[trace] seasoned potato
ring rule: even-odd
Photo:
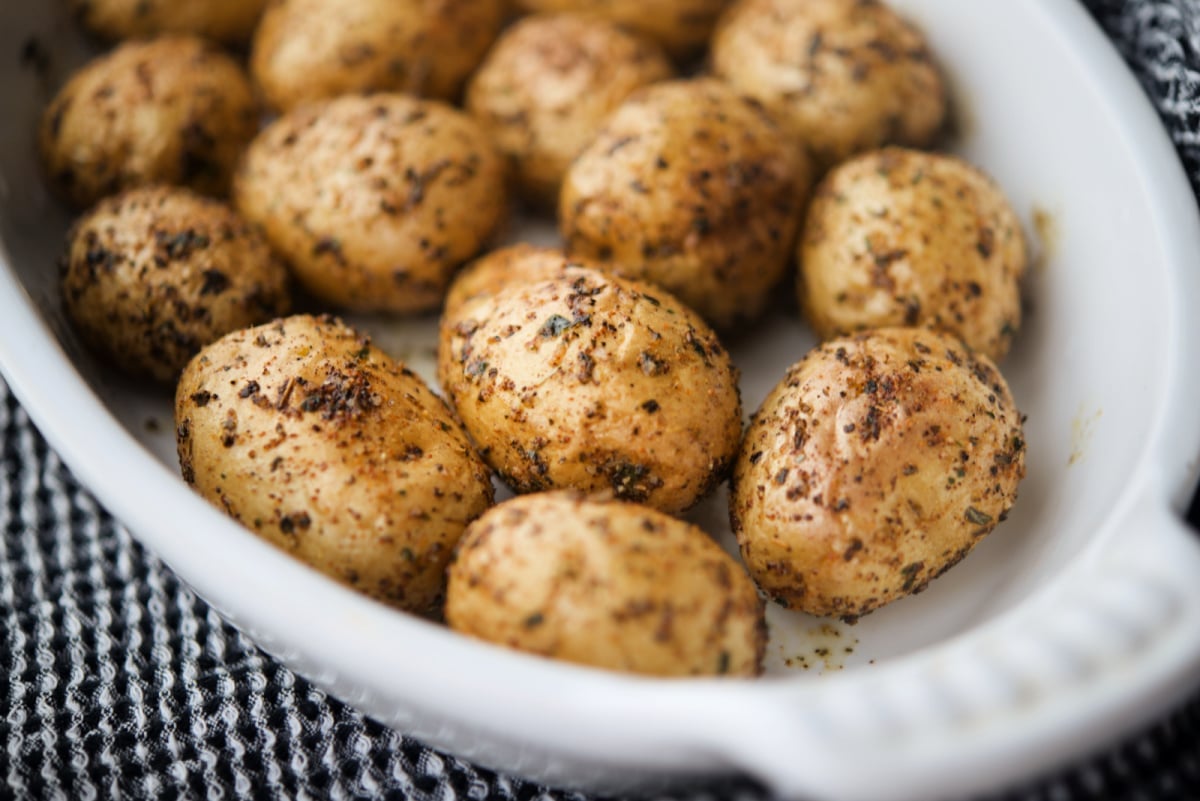
[[[418,312],[438,308],[454,270],[478,252],[501,222],[506,211],[504,164],[477,123],[466,115],[440,103],[394,94],[346,97],[302,107],[275,121],[251,143],[234,183],[234,203],[244,216],[262,226],[271,244],[288,260],[296,276],[309,292],[325,302],[349,309]]]
[[[974,167],[953,157],[891,148],[857,157],[832,171],[818,189],[809,210],[798,254],[801,267],[798,293],[811,326],[824,338],[875,327],[913,325],[939,328],[950,332],[996,361],[1005,355],[1021,322],[1020,281],[1027,268],[1027,254],[1019,220],[999,188]]]
[[[449,571],[446,618],[454,630],[521,650],[591,666],[662,676],[705,675],[753,676],[759,672],[766,641],[762,603],[744,570],[700,529],[645,507],[612,501],[589,500],[567,493],[525,495],[495,507],[467,529]]]
[[[232,44],[243,43],[249,39],[267,0],[134,0],[69,0],[69,6],[83,25],[91,31],[108,39],[144,38],[166,33],[189,33]]]
[[[56,192],[75,206],[84,207],[123,189],[158,183],[185,185],[207,194],[224,195],[238,156],[257,131],[258,113],[247,78],[233,59],[196,37],[170,36],[148,41],[129,42],[89,63],[70,79],[44,111],[39,132],[39,151],[45,172]]]
[[[789,265],[800,213],[808,188],[808,163],[759,106],[716,80],[666,82],[637,91],[608,119],[596,140],[575,160],[566,177],[560,202],[560,225],[569,255],[614,262],[633,275],[665,287],[718,327],[729,328],[758,315]]]
[[[755,413],[736,465],[730,498],[731,520],[745,563],[759,586],[783,605],[810,613],[853,619],[905,595],[918,592],[961,559],[1004,518],[1013,503],[1026,465],[1021,417],[1003,378],[991,362],[945,334],[917,329],[881,329],[825,343],[792,368]]]
[[[466,106],[491,135],[498,148],[509,158],[523,194],[537,205],[554,206],[566,168],[595,136],[604,119],[636,88],[670,77],[673,69],[657,45],[603,21],[572,14],[548,14],[524,18],[506,31],[471,81],[466,96]]]
[[[714,36],[711,54],[715,73],[764,103],[808,148],[820,168],[826,168],[854,154],[888,144],[923,146],[930,144],[943,125],[946,112],[946,89],[923,36],[884,4],[873,0],[739,0],[723,17]]]
[[[259,535],[321,571],[373,597],[416,613],[434,612],[443,596],[445,567],[466,525],[492,504],[493,492],[488,472],[444,404],[415,375],[334,318],[297,316],[231,334],[205,349],[185,368],[176,393],[176,421],[179,458],[184,478],[205,497]]]
[[[62,280],[62,296],[66,312],[86,343],[130,374],[172,382],[199,348],[234,330],[263,322],[286,312],[289,304],[286,269],[271,253],[262,237],[224,204],[182,188],[152,187],[131,190],[103,201],[75,224],[69,235]]]
[[[451,320],[451,326],[456,325],[460,316],[460,310],[468,303],[489,298],[514,282],[534,282],[560,275],[569,264],[601,270],[605,265],[585,259],[568,259],[560,249],[536,246],[526,243],[520,243],[493,251],[471,263],[456,274],[446,295],[442,316]]]
[[[576,12],[613,22],[656,41],[678,58],[685,58],[694,54],[706,44],[719,15],[728,4],[728,0],[516,0],[515,5],[525,11],[560,12]]]
[[[742,428],[736,371],[715,335],[695,313],[661,290],[582,267],[567,266],[560,276],[533,283],[515,283],[488,299],[471,303],[465,320],[442,322],[453,329],[443,336],[438,356],[439,380],[486,461],[519,493],[564,488],[614,492],[616,496],[674,513],[690,507],[722,481],[736,452]]]
[[[306,102],[352,93],[394,91],[452,101],[500,31],[506,0],[276,0],[267,10],[254,38],[250,60],[251,73],[270,106],[285,111]]]

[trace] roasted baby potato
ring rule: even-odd
[[[289,305],[286,269],[271,253],[264,239],[225,204],[178,187],[149,187],[131,190],[104,200],[78,221],[71,230],[63,263],[62,294],[65,311],[85,342],[129,374],[172,383],[189,360],[200,348],[231,331],[266,321],[286,312]]]
[[[199,493],[260,536],[339,581],[397,607],[422,614],[435,612],[444,593],[446,564],[466,525],[492,504],[493,492],[488,472],[445,405],[415,375],[340,322],[328,317],[296,316],[230,334],[202,351],[184,370],[176,394],[177,442],[183,476]]]
[[[443,333],[438,356],[439,381],[486,461],[518,492],[571,488],[589,492],[604,491],[672,513],[685,510],[723,481],[741,438],[741,416],[736,371],[716,336],[696,314],[663,290],[582,267],[567,266],[559,276],[532,283],[515,283],[489,298],[471,303],[465,319],[441,323],[452,330]]]
[[[635,92],[606,122],[599,135],[569,168],[560,200],[560,226],[569,256],[613,262],[632,275],[667,288],[720,329],[754,319],[764,308],[774,287],[787,272],[809,180],[806,160],[758,104],[713,79],[661,83]]]
[[[451,328],[461,319],[460,310],[470,302],[491,297],[515,282],[534,282],[560,275],[569,264],[601,270],[605,266],[589,260],[567,258],[560,249],[519,243],[490,252],[475,260],[456,274],[447,293],[443,309],[443,317],[451,319]]]
[[[55,191],[76,207],[86,207],[123,189],[159,183],[184,185],[210,195],[224,195],[238,156],[257,131],[258,113],[247,78],[234,60],[200,38],[168,36],[153,40],[129,42],[87,64],[67,82],[47,107],[41,121],[38,144],[45,173]]]
[[[416,312],[438,309],[455,268],[479,252],[506,214],[504,163],[474,119],[441,103],[395,94],[344,97],[298,108],[267,127],[250,145],[234,183],[234,204],[246,218],[262,226],[270,243],[283,255],[304,287],[320,300],[346,309]]]
[[[997,362],[1005,356],[1021,323],[1020,283],[1028,262],[1020,221],[1000,189],[980,171],[955,157],[891,148],[857,157],[833,170],[817,190],[808,211],[798,255],[800,265],[799,296],[809,322],[820,337],[827,338],[869,328],[910,325],[938,328],[952,333]]]
[[[595,136],[604,119],[636,88],[670,77],[673,69],[658,46],[611,23],[574,14],[549,14],[526,17],[507,29],[471,81],[466,96],[466,108],[491,135],[499,150],[509,158],[523,196],[537,205],[553,207],[567,167]]]
[[[516,0],[515,5],[524,11],[547,12],[576,12],[609,21],[656,41],[677,58],[686,58],[700,51],[707,42],[718,17],[728,4],[728,0]]]
[[[960,560],[1005,517],[1013,503],[1026,466],[1022,421],[1005,381],[991,361],[943,333],[899,327],[872,331],[824,343],[791,368],[755,414],[736,464],[730,496],[731,523],[747,568],[759,586],[782,605],[813,614],[854,619],[908,594],[917,592]]]
[[[110,40],[150,37],[167,33],[193,34],[231,44],[239,44],[248,40],[266,4],[267,0],[157,0],[69,0],[69,5],[76,17],[88,30]]]
[[[307,102],[353,93],[392,91],[445,100],[455,99],[468,75],[476,68],[501,28],[506,0],[276,0],[267,10],[254,37],[250,59],[251,73],[270,107],[285,111]]]
[[[711,55],[714,73],[765,104],[810,152],[821,170],[857,153],[887,144],[927,146],[943,127],[947,102],[944,81],[920,32],[878,0],[738,0],[722,18],[713,40]]]
[[[467,529],[449,571],[446,616],[452,628],[478,638],[541,655],[597,667],[661,676],[714,675],[753,676],[759,672],[766,640],[761,599],[743,569],[699,528],[642,506],[611,501],[588,500],[568,492],[521,496],[495,507]]]

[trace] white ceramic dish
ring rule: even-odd
[[[7,3],[0,11],[0,236],[0,367],[35,421],[77,474],[115,514],[204,597],[291,666],[377,718],[468,759],[556,784],[614,790],[665,780],[747,770],[784,796],[881,801],[949,797],[1000,786],[1107,743],[1184,696],[1200,672],[1200,548],[1177,514],[1195,483],[1200,440],[1200,268],[1200,222],[1174,153],[1136,83],[1082,9],[1070,0],[894,0],[926,30],[954,82],[965,127],[959,150],[995,174],[1041,239],[1041,264],[1030,285],[1033,308],[1016,350],[1004,365],[1027,420],[1029,474],[1013,517],[962,564],[919,596],[896,604],[849,628],[772,610],[768,677],[755,682],[646,680],[557,664],[473,642],[356,596],[255,539],[191,493],[177,477],[167,394],[128,385],[97,367],[64,323],[57,303],[55,261],[67,220],[41,188],[32,156],[33,121],[49,90],[85,51],[56,3]],[[813,340],[797,323],[779,317],[737,346],[750,409]],[[429,373],[430,322],[399,323],[367,320],[382,343]],[[695,513],[711,531],[726,527],[722,496]],[[50,74],[16,62],[23,47],[30,62],[48,62]]]

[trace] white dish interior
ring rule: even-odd
[[[1200,324],[1186,310],[1200,301],[1200,272],[1185,258],[1200,253],[1194,202],[1148,105],[1082,10],[1065,0],[894,0],[925,31],[952,79],[963,129],[955,150],[996,177],[1020,212],[1036,254],[1026,325],[1002,368],[1027,419],[1028,473],[1012,516],[963,562],[925,590],[848,626],[771,607],[768,672],[788,681],[658,683],[555,664],[477,644],[359,598],[262,544],[192,495],[177,477],[169,393],[129,383],[95,362],[64,321],[58,301],[56,264],[69,216],[47,196],[38,177],[32,142],[37,114],[52,90],[88,51],[57,4],[8,4],[0,14],[0,53],[36,47],[48,55],[48,72],[8,57],[0,68],[6,113],[0,121],[0,242],[28,303],[0,288],[0,365],[44,432],[101,500],[205,597],[289,663],[360,707],[438,745],[502,768],[573,785],[615,787],[653,777],[748,768],[784,792],[805,790],[824,797],[901,798],[985,787],[1093,746],[1178,695],[1200,652],[1166,628],[1167,614],[1139,595],[1125,606],[1150,609],[1132,623],[1107,615],[1071,623],[1070,592],[1102,585],[1115,553],[1136,577],[1141,562],[1125,554],[1130,536],[1146,528],[1147,586],[1170,589],[1171,626],[1200,626],[1200,601],[1174,577],[1198,559],[1172,515],[1193,487],[1200,442],[1200,386],[1182,370],[1200,356]],[[742,374],[747,414],[815,340],[803,325],[783,310],[731,347]],[[378,343],[432,380],[433,320],[399,321],[351,317],[375,334]],[[875,766],[876,782],[814,765],[807,733],[822,728],[852,748],[872,742],[881,753],[865,757],[822,747],[819,760]],[[1147,639],[1146,652],[1122,655],[1120,683],[1104,671],[1120,627]],[[690,516],[730,546],[723,490]],[[981,767],[936,781],[931,771],[939,762]],[[1082,688],[1064,702],[1042,691],[1068,679]],[[956,718],[987,723],[973,738],[951,734]],[[552,239],[551,227],[520,226],[521,238]],[[1022,627],[1021,621],[1044,621],[1051,634]],[[981,653],[999,660],[980,673]]]

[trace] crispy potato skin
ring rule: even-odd
[[[656,41],[674,57],[684,59],[694,55],[706,45],[718,18],[730,0],[515,0],[515,5],[522,10],[536,12],[572,12],[607,20]]]
[[[438,356],[439,380],[486,461],[518,492],[571,488],[587,491],[604,491],[672,513],[687,509],[722,482],[736,453],[742,429],[736,370],[717,338],[696,314],[660,289],[580,267],[567,267],[560,276],[533,283],[517,283],[473,305],[456,322],[446,321]]]
[[[870,328],[913,325],[946,330],[997,362],[1005,356],[1021,323],[1020,284],[1029,260],[1019,219],[999,188],[980,171],[957,158],[889,147],[857,157],[830,172],[814,194],[807,216],[797,256],[800,268],[797,290],[802,308],[818,336],[828,338]]]
[[[397,607],[422,614],[435,612],[444,593],[444,569],[465,526],[489,507],[494,497],[489,473],[444,404],[415,375],[335,319],[297,316],[231,334],[202,351],[185,369],[176,392],[177,443],[183,476],[199,493],[260,536],[343,583]]]
[[[184,0],[69,0],[69,6],[82,25],[92,32],[109,40],[149,37],[167,33],[193,34],[231,44],[240,44],[248,41],[268,0],[206,0],[199,2]]]
[[[711,56],[714,73],[764,103],[808,149],[822,170],[854,154],[886,144],[925,146],[931,143],[944,124],[947,102],[944,81],[921,34],[883,3],[872,0],[738,0],[721,19],[713,39]]]
[[[630,274],[667,288],[718,328],[727,329],[757,317],[790,264],[799,219],[808,188],[808,162],[758,104],[716,80],[704,79],[661,83],[635,92],[607,121],[596,139],[573,163],[565,179],[559,207],[560,227],[568,254],[616,263]]]
[[[456,99],[467,76],[476,68],[502,27],[505,0],[276,0],[268,8],[254,36],[250,60],[251,73],[270,107],[286,111],[308,102],[353,93],[393,91],[449,101]]]
[[[65,310],[84,341],[127,373],[173,383],[189,359],[204,346],[230,331],[263,322],[286,312],[290,304],[286,269],[271,253],[264,239],[225,204],[176,187],[151,187],[131,190],[103,201],[73,225],[63,260],[62,294]]]
[[[554,208],[563,177],[571,162],[595,136],[602,122],[635,89],[670,77],[674,70],[656,43],[626,32],[614,24],[576,14],[545,14],[524,18],[513,25],[501,37],[471,81],[466,94],[466,108],[491,135],[498,148],[509,160],[524,198],[539,206]]]
[[[613,501],[588,500],[566,492],[522,496],[499,505],[471,525],[461,541],[449,571],[446,617],[451,627],[468,635],[529,652],[591,666],[661,676],[715,675],[752,676],[759,673],[766,640],[762,603],[744,570],[700,529],[645,507]]]
[[[824,343],[791,369],[754,416],[735,468],[730,497],[731,520],[747,569],[761,588],[784,606],[813,614],[854,619],[903,596],[918,592],[962,558],[1007,515],[1026,467],[1021,417],[1002,377],[991,361],[944,334],[916,329],[884,329]]]
[[[343,308],[364,311],[422,312],[439,308],[453,271],[481,249],[507,213],[504,163],[474,119],[441,103],[395,94],[350,96],[302,107],[270,124],[250,145],[234,182],[234,204],[246,218],[262,226],[271,245],[283,255],[304,287],[320,300]]]
[[[167,36],[152,40],[129,42],[87,64],[68,81],[43,112],[38,136],[39,154],[46,175],[56,194],[81,209],[123,189],[159,183],[184,185],[209,195],[225,195],[238,156],[257,131],[258,113],[247,78],[234,60],[201,39],[185,36]]]

